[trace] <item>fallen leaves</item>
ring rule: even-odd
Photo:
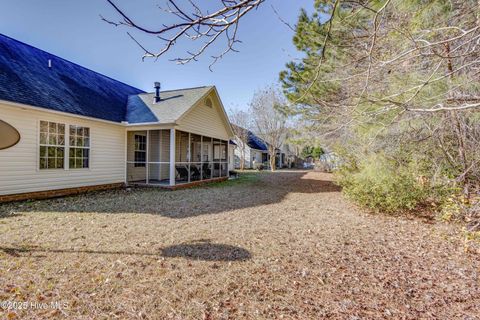
[[[425,224],[421,221],[365,214],[344,200],[328,174],[279,171],[273,174],[260,172],[257,185],[239,184],[169,192],[153,189],[132,189],[128,191],[108,191],[60,199],[3,205],[0,209],[17,213],[0,219],[0,296],[4,300],[20,299],[47,302],[68,301],[70,318],[189,319],[254,319],[258,318],[297,319],[340,318],[344,319],[389,318],[415,319],[419,318],[472,319],[480,315],[479,256],[464,253],[461,235],[453,226]],[[18,318],[65,317],[64,313],[27,310],[11,315]]]

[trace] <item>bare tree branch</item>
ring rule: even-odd
[[[217,9],[211,13],[204,9],[193,0],[188,0],[188,8],[181,8],[178,0],[166,0],[166,8],[162,11],[177,19],[173,22],[168,24],[163,24],[157,29],[144,27],[116,4],[113,0],[106,0],[115,11],[122,18],[117,22],[100,16],[106,22],[117,27],[127,27],[143,33],[156,36],[163,44],[161,48],[157,50],[148,49],[143,45],[129,31],[128,35],[144,52],[142,59],[149,58],[157,59],[169,52],[177,42],[184,38],[193,41],[199,41],[203,43],[195,50],[187,52],[186,57],[178,57],[171,59],[179,64],[184,64],[195,61],[211,47],[214,43],[218,42],[220,38],[224,38],[226,42],[226,48],[218,54],[211,56],[212,62],[210,65],[210,69],[217,61],[230,52],[239,52],[234,46],[241,42],[238,38],[238,34],[239,22],[243,17],[254,9],[258,8],[265,0],[219,0],[217,3]]]

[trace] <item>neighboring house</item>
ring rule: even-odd
[[[256,166],[262,164],[267,160],[268,154],[267,144],[263,140],[258,137],[251,131],[243,128],[237,127],[241,130],[245,130],[246,133],[245,136],[247,139],[245,147],[245,169],[254,169],[254,162]],[[235,160],[235,168],[240,168],[241,150],[244,144],[242,140],[235,136],[234,141],[236,146],[234,150]],[[233,123],[232,126],[236,126]]]
[[[282,164],[283,162],[283,167],[290,168],[297,168],[302,167],[303,163],[303,160],[297,155],[298,153],[297,148],[287,143],[284,143],[281,148],[283,159]]]
[[[229,145],[228,156],[229,158],[228,163],[228,167],[229,171],[231,171],[235,170],[235,150],[237,146],[235,142],[233,140],[229,140]]]
[[[270,157],[268,151],[268,144],[262,139],[249,130],[244,128],[240,128],[246,131],[247,142],[245,148],[245,169],[256,169],[256,165],[257,166],[261,164],[265,167],[269,167],[269,161]],[[235,168],[240,168],[241,148],[243,142],[237,137],[235,137],[234,142],[236,146],[234,150],[235,160]],[[286,164],[286,158],[284,153],[279,150],[276,157],[277,168],[283,168]],[[232,126],[236,126],[233,123]]]
[[[179,184],[225,179],[228,175],[229,141],[234,135],[216,88],[212,86],[166,91],[162,91],[156,83],[156,93],[148,93],[8,37],[0,34],[0,128],[1,140],[9,139],[10,143],[0,144],[0,200],[6,200],[63,194],[97,188],[105,188],[127,184],[142,184],[174,187]]]

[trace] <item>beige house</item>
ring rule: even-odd
[[[245,168],[250,169],[257,169],[260,165],[267,169],[270,165],[269,161],[270,157],[268,151],[268,144],[262,139],[249,130],[238,126],[236,130],[244,130],[246,139],[244,148]],[[234,156],[234,160],[231,162],[234,164],[234,168],[240,168],[240,160],[242,156],[242,147],[244,143],[239,137],[235,136],[233,139],[237,147],[233,150]],[[282,168],[287,165],[285,154],[282,150],[278,150],[276,157],[277,168]],[[232,126],[236,127],[233,123]]]
[[[216,88],[212,86],[166,91],[160,91],[160,84],[155,83],[155,93],[147,93],[0,34],[0,135],[0,183],[0,200],[34,197],[38,195],[49,195],[53,191],[63,194],[68,192],[128,184],[152,185],[169,187],[228,178],[229,172],[229,141],[233,133]],[[2,147],[2,141],[14,141]]]

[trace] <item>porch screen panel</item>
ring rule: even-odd
[[[169,174],[170,152],[170,130],[161,130],[160,133],[160,162],[161,162],[159,170],[160,172],[160,180],[163,181],[167,182],[169,178]]]
[[[197,181],[202,179],[202,139],[200,135],[192,134],[190,136],[190,162],[191,160],[190,167],[190,181]]]
[[[148,179],[150,183],[158,183],[160,180],[160,130],[150,130],[148,137],[148,166],[149,170],[148,171],[149,179]]]
[[[213,142],[213,177],[216,178],[221,176],[221,171],[222,151],[222,145],[221,140],[217,139],[214,139]]]
[[[224,140],[221,140],[220,143],[220,176],[223,177],[228,176],[228,142]]]
[[[127,134],[127,180],[130,182],[141,182],[146,181],[146,163],[146,141],[147,131],[129,131]]]
[[[203,139],[202,146],[202,178],[205,179],[211,179],[213,176],[213,140],[211,137],[203,136],[202,141]]]
[[[190,163],[190,157],[189,153],[190,145],[189,140],[190,134],[186,132],[182,131],[176,131],[176,144],[175,148],[176,153],[175,158],[176,159],[175,166],[175,175],[176,175],[175,179],[177,183],[184,183],[189,181]]]

